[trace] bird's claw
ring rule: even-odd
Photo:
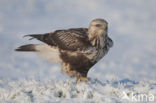
[[[77,79],[77,82],[82,82],[80,81],[87,82],[89,81],[89,78],[85,77],[81,77]]]

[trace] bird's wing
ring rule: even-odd
[[[63,30],[58,30],[54,32],[43,34],[34,34],[28,35],[26,36],[30,36],[39,40],[51,46],[55,46],[61,48],[59,49],[74,51],[80,51],[87,50],[89,49],[91,45],[88,39],[87,35],[88,29],[86,28],[71,28],[73,29]]]

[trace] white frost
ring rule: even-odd
[[[122,80],[118,80],[106,81],[102,82],[96,79],[92,80],[91,81],[87,83],[83,82],[77,83],[76,82],[72,80],[60,81],[55,82],[53,81],[43,81],[31,80],[27,80],[25,80],[11,81],[8,80],[6,83],[5,80],[1,80],[0,85],[0,102],[4,102],[27,103],[49,103],[53,102],[62,103],[76,103],[103,103],[101,102],[108,103],[115,103],[120,102],[118,103],[132,102],[130,93],[138,94],[139,93],[143,93],[148,95],[151,94],[155,96],[156,96],[156,80],[138,82],[127,79]],[[123,95],[127,95],[130,99],[128,100],[124,98],[123,97],[122,99]],[[138,99],[137,96],[136,99]]]

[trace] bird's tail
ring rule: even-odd
[[[59,50],[55,48],[53,48],[53,47],[46,44],[29,44],[27,45],[23,45],[19,47],[16,49],[15,50],[15,51],[26,52],[35,52],[41,57],[53,63],[60,63],[61,61],[60,56],[59,58],[60,53],[59,55]]]
[[[36,48],[37,44],[26,44],[28,45],[23,45],[19,47],[16,49],[15,50],[15,51],[19,51],[23,52],[28,51],[26,52],[38,51]]]

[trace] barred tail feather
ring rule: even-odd
[[[28,52],[34,51],[41,57],[47,60],[48,61],[49,61],[56,64],[56,63],[60,63],[61,62],[59,54],[59,50],[57,48],[44,44],[27,44],[29,45],[24,45],[19,47],[16,49],[15,50],[15,51]]]
[[[23,45],[19,47],[16,49],[15,50],[15,51],[19,51],[23,52],[27,51],[28,52],[37,51],[35,47],[37,45],[33,44],[29,44],[27,45]]]

